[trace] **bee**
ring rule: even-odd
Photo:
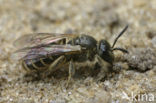
[[[15,57],[22,61],[22,67],[28,71],[32,71],[41,72],[51,73],[55,71],[62,66],[68,63],[69,65],[69,73],[67,85],[75,73],[75,67],[74,65],[76,62],[83,63],[86,61],[94,61],[96,57],[99,63],[101,63],[104,61],[111,65],[113,65],[114,57],[113,51],[117,50],[121,51],[125,53],[129,53],[126,49],[120,48],[114,48],[115,45],[120,36],[127,30],[128,26],[128,24],[119,34],[115,39],[113,44],[111,47],[110,44],[104,39],[98,41],[94,38],[91,36],[84,34],[80,35],[74,34],[67,34],[47,33],[42,33],[30,34],[22,36],[15,41],[14,44],[18,49],[19,50],[15,51],[14,56]]]

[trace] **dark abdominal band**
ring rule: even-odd
[[[54,56],[52,57],[42,58],[37,60],[29,61],[31,60],[27,61],[29,60],[24,60],[22,64],[24,68],[24,69],[29,70],[34,70],[32,71],[37,70],[35,71],[41,70],[39,69],[47,66],[51,64],[57,57],[58,56]]]

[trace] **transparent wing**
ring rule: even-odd
[[[77,45],[76,46],[66,45],[45,45],[45,46],[29,47],[28,47],[18,50],[14,53],[13,52],[12,59],[26,59],[24,60],[28,59],[26,60],[30,59],[43,58],[47,57],[51,55],[53,56],[54,55],[59,55],[63,54],[67,53],[65,54],[77,53],[81,51],[81,46]]]
[[[24,35],[19,38],[15,41],[13,45],[17,47],[16,48],[32,47],[35,46],[44,44],[42,45],[44,45],[57,42],[57,41],[67,38],[72,38],[78,35],[74,34],[65,34],[51,33],[33,33],[35,34],[30,34]]]

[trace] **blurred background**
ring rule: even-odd
[[[147,93],[155,93],[156,89],[156,62],[155,64],[156,56],[155,50],[156,46],[156,0],[80,0],[11,0],[0,0],[0,102],[3,103],[22,103],[65,103],[69,102],[74,103],[85,103],[83,102],[92,103],[105,103],[112,102],[122,103],[130,100],[123,98],[123,91],[130,96],[132,91],[137,95]],[[64,86],[66,80],[62,79],[59,80],[54,78],[44,80],[34,81],[30,81],[25,80],[25,72],[20,66],[19,61],[11,61],[10,56],[16,48],[12,44],[17,38],[25,34],[37,32],[60,33],[69,33],[80,34],[84,33],[92,36],[99,40],[103,38],[107,40],[112,44],[114,40],[117,35],[126,25],[130,25],[128,29],[125,33],[119,40],[116,45],[118,47],[122,47],[127,49],[131,54],[125,55],[123,53],[117,52],[115,54],[117,58],[116,63],[123,69],[113,77],[103,82],[98,83],[94,81],[92,77],[89,77],[78,79],[74,82],[70,89],[66,90],[63,86]]]

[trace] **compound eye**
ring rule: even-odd
[[[109,51],[110,47],[109,43],[105,40],[101,40],[100,43],[99,48],[102,52],[106,52]]]
[[[99,43],[98,54],[101,58],[111,64],[112,64],[113,60],[114,56],[113,58],[113,53],[111,52],[111,48],[109,43],[105,40],[101,40]]]
[[[101,49],[104,53],[106,50],[106,46],[102,44],[100,46],[100,51]]]

